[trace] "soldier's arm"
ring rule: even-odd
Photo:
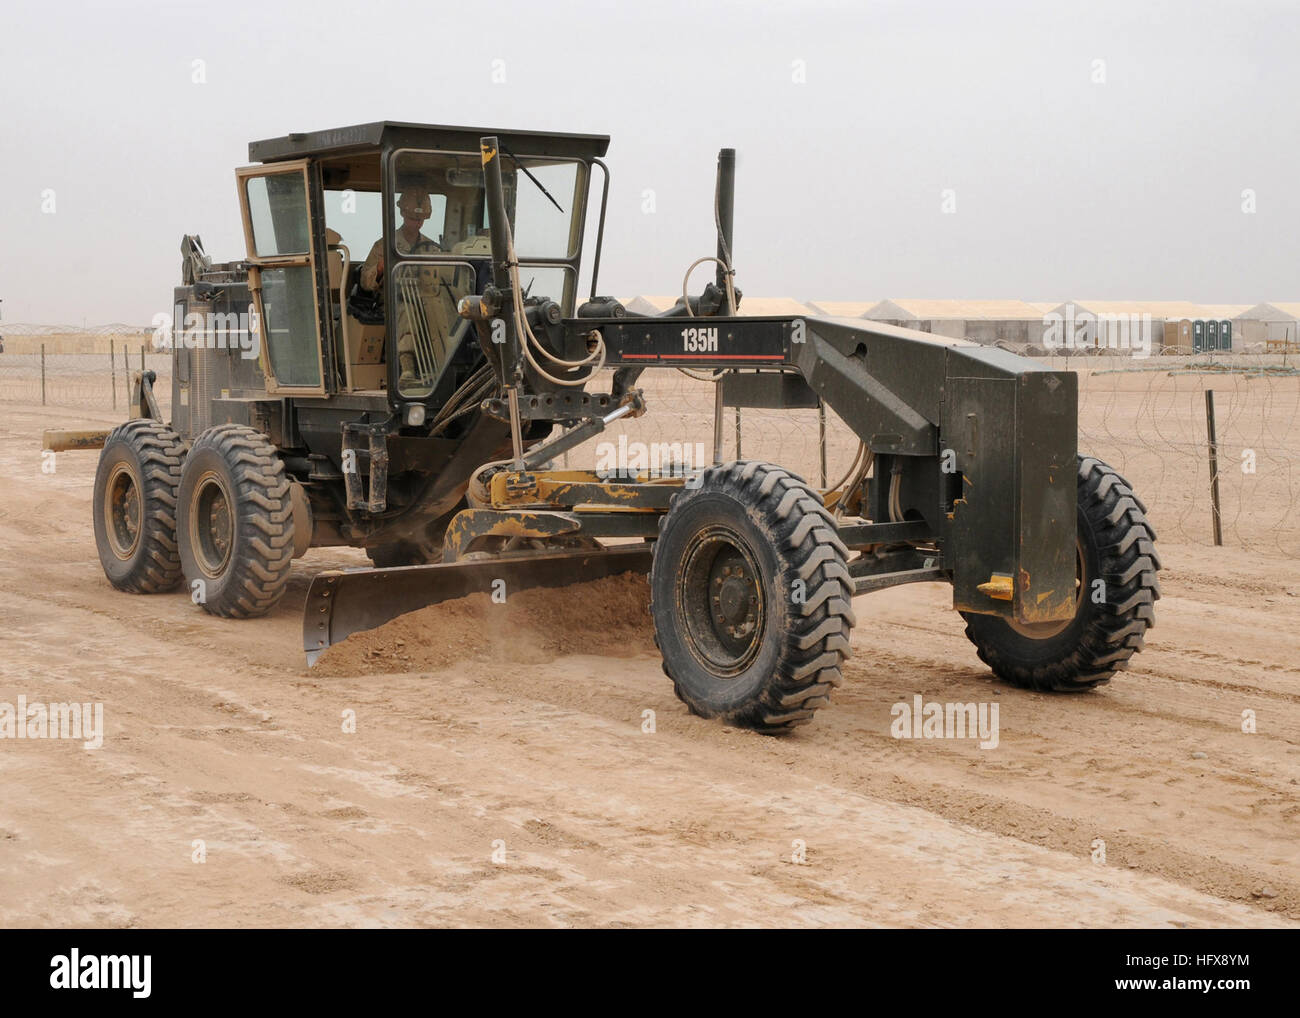
[[[383,253],[382,238],[374,243],[360,273],[360,284],[363,289],[373,292],[377,290],[382,269]]]

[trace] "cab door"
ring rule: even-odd
[[[295,161],[240,168],[236,171],[249,266],[249,279],[258,324],[259,354],[269,393],[288,395],[324,394],[325,390],[319,293],[311,211],[308,160]]]

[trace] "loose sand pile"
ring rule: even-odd
[[[489,594],[482,593],[444,602],[401,616],[376,629],[357,634],[330,648],[311,671],[315,674],[350,675],[442,669],[466,659],[540,662],[570,653],[625,657],[654,651],[648,579],[643,575],[627,573],[562,588],[534,588],[509,595],[504,603],[493,602]]]

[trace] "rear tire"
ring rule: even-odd
[[[1143,648],[1145,631],[1154,625],[1154,603],[1160,596],[1157,574],[1160,564],[1154,545],[1157,535],[1145,515],[1145,507],[1119,472],[1095,458],[1079,457],[1077,479],[1079,588],[1075,617],[1066,624],[1014,625],[1002,617],[962,612],[967,624],[966,635],[976,647],[979,656],[999,678],[1015,686],[1042,691],[1081,692],[1107,683],[1115,671],[1127,669],[1130,658]]]
[[[183,572],[193,597],[198,582],[202,584],[199,602],[211,614],[231,618],[249,618],[266,614],[282,598],[293,558],[294,528],[288,479],[275,447],[259,432],[244,426],[228,424],[214,427],[198,436],[186,460],[179,491],[178,543]]]
[[[183,575],[177,549],[176,518],[177,495],[185,449],[177,433],[153,419],[135,419],[118,426],[109,435],[101,452],[94,483],[93,504],[94,535],[101,564],[109,581],[120,590],[141,594],[161,593],[174,589]]]
[[[852,584],[833,519],[815,491],[799,478],[778,467],[760,462],[738,462],[706,469],[697,488],[685,488],[673,498],[669,511],[661,520],[651,568],[651,609],[665,673],[673,680],[676,694],[695,714],[774,735],[808,722],[841,680],[841,665],[850,654]]]

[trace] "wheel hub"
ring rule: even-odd
[[[214,578],[221,576],[229,564],[234,534],[234,522],[231,510],[231,501],[221,477],[210,471],[201,478],[196,486],[190,515],[191,537],[197,563],[205,574]]]
[[[695,536],[686,552],[678,584],[678,596],[686,623],[686,633],[696,657],[715,674],[724,677],[738,674],[750,664],[762,642],[764,602],[759,570],[752,552],[742,538],[728,528],[712,527]]]
[[[134,553],[140,537],[142,517],[142,509],[139,488],[129,467],[123,463],[118,463],[110,476],[107,487],[107,496],[104,501],[105,527],[109,545],[115,556],[122,560],[129,560]]]
[[[752,630],[755,622],[755,611],[758,601],[758,588],[752,576],[746,576],[743,560],[737,555],[720,554],[715,562],[711,584],[714,591],[713,602],[716,623],[734,640],[741,640]],[[719,562],[725,562],[719,569]]]

